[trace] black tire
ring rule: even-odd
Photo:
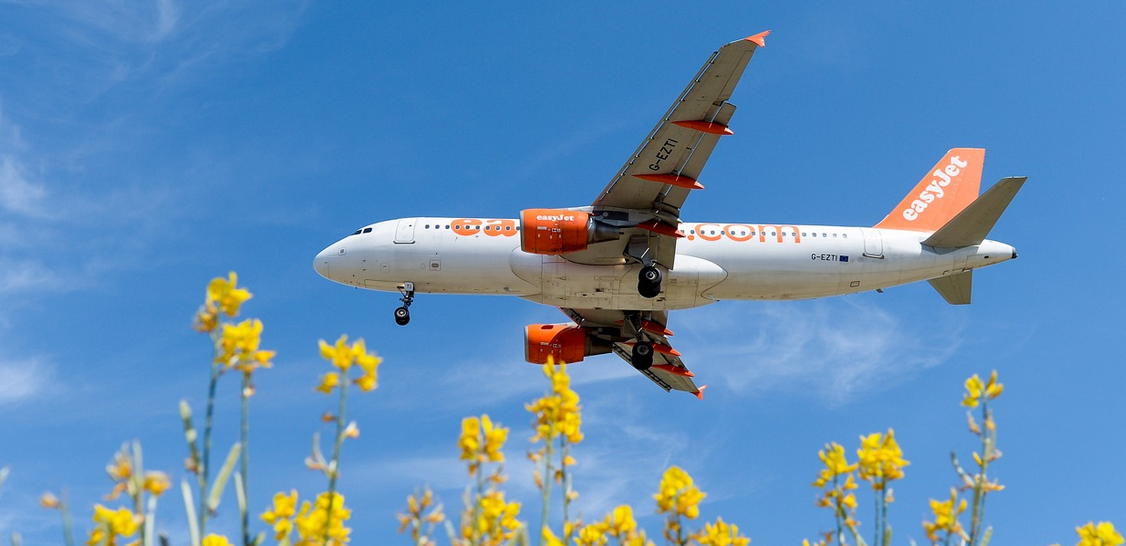
[[[658,285],[659,286],[662,280],[662,276],[660,270],[652,266],[646,266],[641,269],[639,273],[639,282]]]
[[[395,321],[398,325],[403,326],[407,325],[410,320],[410,315],[409,310],[405,307],[398,307],[394,312]]]
[[[642,371],[647,370],[652,366],[654,350],[651,343],[640,341],[635,343],[632,351],[631,364],[637,369]]]
[[[638,293],[643,297],[651,299],[657,297],[661,291],[662,274],[657,268],[650,266],[646,266],[641,269],[639,273]]]

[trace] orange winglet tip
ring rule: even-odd
[[[700,386],[698,390],[694,393],[693,393],[699,400],[703,400],[703,392],[707,387],[707,385],[702,385],[704,386]]]
[[[753,42],[760,47],[765,47],[765,37],[772,32],[768,30],[746,38],[744,40]]]
[[[654,220],[654,221],[638,224],[636,227],[658,234],[676,238],[681,238],[685,236],[675,228],[665,223]]]
[[[675,334],[665,326],[650,320],[642,320],[641,325],[642,329],[666,336],[672,336]]]
[[[704,186],[695,179],[685,176],[681,176],[669,173],[667,174],[636,174],[632,176],[643,180],[661,183],[691,189],[704,189]]]
[[[698,120],[690,121],[677,121],[671,122],[675,125],[691,129],[710,134],[721,135],[734,135],[733,131],[725,124]]]
[[[693,373],[687,369],[665,364],[655,364],[650,367],[675,375],[686,377],[695,377]]]

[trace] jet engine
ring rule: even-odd
[[[528,362],[535,364],[546,364],[549,356],[557,363],[562,362],[571,363],[580,362],[587,356],[609,353],[612,349],[612,342],[590,335],[585,329],[570,323],[565,324],[533,324],[526,327],[525,336],[525,357]]]
[[[553,209],[528,209],[521,212],[522,227],[521,234],[521,247],[523,251],[534,254],[556,255],[584,250],[592,243],[616,240],[620,235],[618,228],[591,218],[587,212]]]

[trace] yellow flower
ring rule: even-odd
[[[902,468],[910,463],[902,458],[902,451],[895,440],[893,429],[889,429],[886,435],[875,433],[861,437],[861,446],[857,453],[860,478],[871,481],[873,489],[884,490],[887,481],[901,479],[904,475]]]
[[[347,335],[341,335],[333,346],[328,345],[324,340],[320,340],[319,344],[322,357],[329,361],[332,365],[343,371],[347,371],[354,363],[355,359],[351,348],[347,343]]]
[[[39,500],[41,507],[49,509],[55,509],[60,507],[61,502],[57,496],[50,492],[46,492],[41,495]]]
[[[628,505],[621,505],[613,509],[607,520],[608,533],[612,536],[622,539],[628,538],[636,534],[637,524],[633,515],[632,507]]]
[[[544,526],[541,531],[542,545],[545,546],[565,546],[562,540],[558,538],[548,526]],[[584,543],[578,543],[582,546],[586,546]],[[598,545],[605,544],[604,540]]]
[[[818,479],[812,485],[816,487],[823,487],[834,478],[838,476],[848,474],[854,471],[858,468],[858,464],[849,464],[846,459],[844,448],[835,442],[827,445],[824,450],[819,451],[819,457],[826,468],[820,471]]]
[[[1101,522],[1096,526],[1093,522],[1089,522],[1088,524],[1082,527],[1077,527],[1076,530],[1081,539],[1077,546],[1118,546],[1124,544],[1124,539],[1122,535],[1117,532],[1113,524],[1109,522]]]
[[[212,534],[208,534],[202,541],[202,546],[232,546],[227,537],[222,535]]]
[[[958,500],[956,489],[952,488],[950,499],[946,501],[930,500],[930,506],[935,518],[935,522],[924,521],[923,526],[929,538],[933,543],[939,541],[938,532],[943,532],[948,535],[957,534],[965,540],[969,538],[964,531],[959,522],[957,517],[968,507],[965,499]]]
[[[276,493],[273,500],[274,504],[272,508],[267,510],[260,515],[261,519],[267,523],[273,525],[275,532],[275,538],[280,541],[285,537],[289,535],[292,530],[293,525],[290,520],[295,514],[296,506],[298,497],[296,490],[291,490],[289,495],[280,492]]]
[[[502,448],[507,438],[509,429],[493,424],[486,413],[480,417],[468,417],[462,420],[462,432],[457,443],[461,451],[460,459],[469,461],[469,472],[472,476],[482,462],[504,462]]]
[[[659,493],[655,496],[659,513],[673,513],[685,516],[690,519],[694,519],[699,516],[698,504],[706,495],[693,485],[693,480],[687,473],[678,467],[672,466],[667,469],[662,478],[659,488]]]
[[[237,276],[236,272],[229,272],[229,279],[215,278],[209,283],[207,290],[207,301],[209,305],[216,304],[219,310],[231,317],[237,316],[242,303],[251,298],[252,294],[242,288],[237,288]]]
[[[997,383],[997,373],[994,369],[987,383],[983,384],[977,373],[965,381],[965,385],[966,393],[962,405],[969,407],[976,407],[980,401],[986,401],[991,400],[999,396],[1003,390],[1003,384]]]
[[[574,539],[576,546],[605,546],[609,540],[606,535],[609,530],[609,525],[604,522],[598,522],[584,526],[579,529],[578,536]]]
[[[345,522],[350,518],[352,512],[344,507],[344,496],[334,493],[330,499],[329,493],[323,493],[318,496],[315,506],[311,507],[308,501],[304,502],[300,511],[294,519],[295,526],[302,540],[297,543],[309,546],[326,544],[323,541],[327,529],[329,540],[325,546],[335,544],[344,544],[348,542],[351,529],[345,526]]]
[[[746,546],[751,542],[749,538],[739,535],[737,526],[725,523],[721,518],[717,518],[716,525],[706,524],[703,533],[696,539],[701,546]]]
[[[569,388],[570,383],[565,364],[555,365],[553,359],[549,357],[548,363],[543,367],[544,373],[552,382],[552,392],[526,406],[526,410],[537,415],[536,434],[531,441],[545,440],[550,441],[562,435],[571,443],[579,443],[584,439],[581,430],[581,406],[579,406],[579,395]]]
[[[224,324],[221,336],[218,342],[218,350],[215,362],[222,364],[225,368],[238,367],[247,374],[259,367],[271,367],[270,360],[274,355],[274,351],[259,351],[260,338],[263,326],[259,319],[247,319],[236,325]]]
[[[337,372],[335,372],[329,372],[323,376],[320,384],[315,389],[328,395],[339,383],[340,378]]]
[[[503,493],[498,491],[490,491],[480,498],[476,527],[477,535],[487,538],[486,544],[498,544],[513,537],[520,525],[516,518],[522,505],[518,502],[506,502]]]
[[[143,488],[158,497],[171,487],[171,483],[168,475],[162,472],[154,472],[145,472]]]
[[[132,535],[138,531],[138,518],[128,509],[123,507],[113,511],[97,503],[92,521],[98,524],[92,532],[87,542],[90,546],[104,545],[115,546],[117,537],[123,537]]]

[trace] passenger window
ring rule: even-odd
[[[837,233],[834,233],[833,236],[833,238],[836,238],[837,237]]]

